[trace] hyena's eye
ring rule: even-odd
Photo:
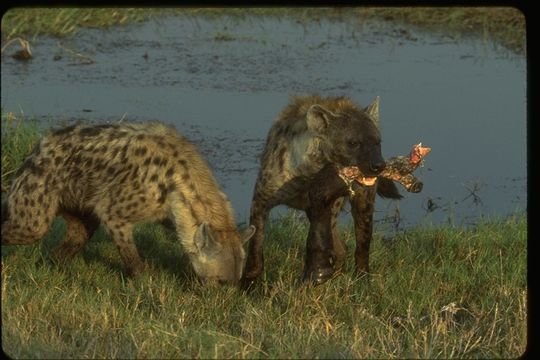
[[[348,141],[347,144],[349,148],[356,148],[360,146],[360,142],[352,140],[350,141]]]

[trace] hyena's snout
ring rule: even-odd
[[[386,162],[382,156],[380,149],[372,149],[364,158],[364,167],[360,166],[361,170],[363,171],[366,176],[376,177],[384,170],[386,166]]]
[[[373,173],[378,175],[379,174],[385,169],[386,165],[386,163],[382,157],[380,159],[376,159],[374,162],[373,159],[370,163],[370,169]]]

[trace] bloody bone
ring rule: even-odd
[[[421,191],[423,186],[422,182],[415,177],[412,173],[416,168],[422,164],[424,158],[432,149],[428,147],[424,147],[419,143],[413,147],[408,157],[404,156],[398,156],[390,158],[386,162],[386,168],[378,175],[401,183],[407,191],[417,193]],[[344,180],[353,194],[351,187],[353,180],[365,186],[370,186],[374,185],[376,181],[376,177],[365,177],[361,172],[359,168],[354,166],[342,168],[338,171],[339,176]]]

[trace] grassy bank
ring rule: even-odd
[[[63,268],[49,262],[49,252],[61,242],[65,229],[65,222],[58,218],[44,240],[31,246],[2,246],[1,270],[2,348],[12,358],[396,358],[509,358],[521,355],[527,344],[527,221],[523,214],[499,221],[484,221],[469,229],[450,227],[417,227],[384,239],[376,233],[371,255],[372,277],[356,278],[352,276],[353,260],[351,251],[344,274],[319,287],[303,286],[297,282],[301,274],[307,223],[292,215],[270,222],[265,249],[266,271],[259,287],[249,295],[232,288],[205,288],[195,280],[187,259],[174,235],[157,225],[143,224],[135,228],[135,241],[148,266],[142,277],[132,280],[124,277],[123,265],[114,244],[102,228],[97,232],[80,255]],[[2,118],[2,181],[5,174],[4,159],[15,169],[38,136],[37,128],[27,120],[6,113]],[[341,232],[350,249],[354,248],[352,229],[342,227]]]
[[[8,190],[11,183],[11,179],[18,167],[29,153],[39,138],[37,123],[31,120],[26,119],[21,115],[18,116],[11,112],[5,113],[2,110],[1,117],[1,189],[2,193]]]
[[[205,288],[194,280],[186,258],[174,236],[157,226],[144,225],[136,227],[135,238],[140,251],[150,266],[137,280],[124,279],[120,258],[112,242],[101,229],[69,267],[59,268],[49,263],[47,253],[60,241],[65,225],[59,219],[44,241],[32,246],[2,247],[2,344],[4,352],[15,358],[51,357],[56,358],[178,358],[439,358],[513,358],[522,354],[527,344],[526,219],[521,215],[502,221],[481,223],[468,230],[457,228],[417,228],[401,233],[389,241],[376,236],[372,251],[372,275],[370,279],[351,277],[352,255],[346,273],[319,287],[299,286],[297,281],[301,273],[306,224],[291,216],[271,223],[266,248],[266,275],[261,286],[249,295],[230,288]],[[354,242],[350,229],[342,229],[350,249]]]
[[[8,39],[16,37],[33,37],[39,35],[66,36],[75,34],[80,27],[104,27],[138,22],[170,15],[200,16],[217,18],[222,16],[249,17],[258,16],[287,17],[306,22],[324,19],[337,20],[356,18],[359,25],[371,19],[395,22],[415,26],[421,29],[459,36],[472,34],[495,40],[508,48],[519,53],[525,52],[525,19],[521,12],[513,8],[495,7],[474,7],[424,8],[420,7],[384,8],[363,7],[351,8],[270,8],[221,8],[176,8],[172,9],[156,8],[146,9],[142,8],[69,8],[47,9],[15,8],[6,13],[2,19],[2,34]]]

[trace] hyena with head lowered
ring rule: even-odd
[[[338,236],[336,219],[343,206],[346,193],[336,198],[331,194],[329,204],[326,192],[331,188],[347,189],[337,175],[337,169],[350,166],[357,166],[364,175],[361,187],[355,191],[355,196],[350,198],[357,242],[355,256],[358,273],[368,272],[369,247],[372,236],[372,220],[376,193],[384,197],[401,198],[393,182],[384,178],[375,178],[386,167],[381,152],[381,137],[378,128],[378,98],[366,108],[361,108],[345,97],[322,97],[314,95],[305,97],[296,97],[281,113],[270,130],[262,157],[262,162],[252,201],[250,222],[257,229],[250,243],[243,281],[245,286],[249,286],[263,271],[263,244],[265,225],[270,210],[281,203],[305,211],[311,224],[307,242],[304,278],[321,284],[343,265],[346,252],[345,246]],[[325,180],[341,182],[327,186]]]
[[[132,230],[135,223],[142,221],[157,221],[172,224],[198,276],[211,282],[236,283],[241,277],[245,259],[243,244],[255,232],[252,226],[242,234],[238,232],[230,202],[219,187],[208,165],[193,145],[171,128],[157,122],[144,124],[108,124],[88,126],[76,125],[64,128],[45,136],[19,169],[8,195],[6,214],[2,214],[2,244],[29,244],[40,240],[47,231],[56,215],[62,215],[68,224],[64,241],[55,252],[55,258],[61,261],[73,257],[86,243],[101,222],[106,227],[115,242],[129,275],[137,275],[144,267],[133,240]]]

